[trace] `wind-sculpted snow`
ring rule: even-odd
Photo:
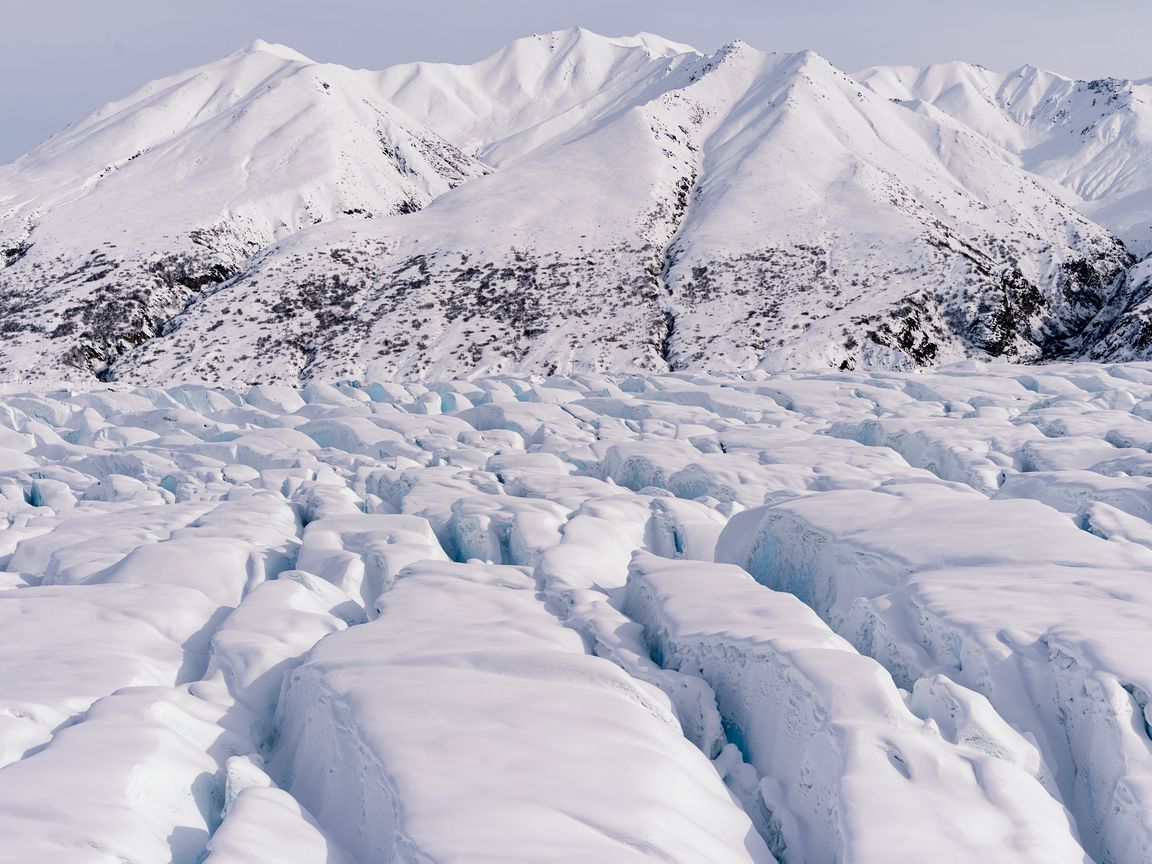
[[[22,862],[294,862],[641,861],[885,864],[926,860],[1146,864],[1152,851],[1152,678],[1144,662],[1152,620],[1152,504],[1152,368],[1142,365],[965,365],[925,372],[504,376],[421,384],[380,380],[288,386],[49,389],[0,395],[0,861]]]

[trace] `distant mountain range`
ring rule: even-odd
[[[1119,360],[1152,357],[1152,81],[1074,81],[1030,66],[1004,75],[959,62],[922,69],[879,67],[849,76],[812,52],[775,55],[735,42],[710,55],[649,35],[612,39],[578,29],[524,38],[474,65],[406,64],[375,72],[313,62],[288,48],[261,42],[209,65],[157,81],[77,122],[0,171],[0,380],[99,378],[148,384],[187,380],[235,383],[332,379],[433,378],[500,371],[729,370],[802,367],[906,369],[969,358]]]

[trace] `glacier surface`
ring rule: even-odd
[[[20,862],[403,862],[683,862],[687,864],[918,864],[923,861],[1142,864],[1152,857],[1152,678],[1144,654],[1152,627],[1152,367],[1139,363],[1020,366],[967,363],[930,371],[538,376],[519,374],[425,383],[361,382],[134,388],[123,384],[3,389],[0,402],[0,861]]]

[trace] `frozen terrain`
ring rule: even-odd
[[[440,384],[350,383],[305,386],[8,389],[0,399],[0,862],[400,864],[614,862],[838,864],[1147,864],[1152,858],[1152,674],[1146,661],[1152,606],[1152,367],[1143,364],[1019,366],[968,363],[925,372],[496,376]]]
[[[718,372],[804,368],[911,370],[974,358],[1131,360],[1152,358],[1152,239],[1152,84],[1111,80],[1077,82],[1034,69],[1003,76],[970,66],[873,69],[852,78],[813,52],[771,53],[736,41],[708,54],[652,35],[609,37],[577,29],[526,37],[473,64],[413,63],[372,71],[314,62],[289,48],[260,41],[215,62],[155,81],[79,120],[0,171],[0,382],[117,380],[142,386],[197,379],[239,386],[348,379],[433,381],[469,374],[583,374],[620,370]]]

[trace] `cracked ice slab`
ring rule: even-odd
[[[772,861],[745,813],[736,805],[706,758],[684,739],[663,695],[632,680],[611,662],[587,655],[577,634],[561,625],[536,597],[536,583],[516,567],[431,563],[413,566],[379,602],[378,620],[326,638],[291,675],[282,706],[282,735],[275,766],[293,795],[361,860],[512,862],[669,862],[730,864]]]
[[[98,701],[79,723],[60,731],[44,749],[0,771],[0,860],[41,864],[85,864],[108,861],[130,861],[136,864],[195,864],[202,860],[206,843],[219,823],[224,788],[217,767],[228,756],[251,752],[246,716],[234,717],[227,707],[206,702],[180,689],[135,686]]]
[[[200,677],[208,660],[210,629],[226,612],[199,592],[166,585],[39,586],[0,592],[0,632],[3,636],[3,649],[0,653],[0,768],[51,739],[53,730],[71,723],[98,699],[125,687],[145,685],[173,685]]]
[[[737,567],[668,560],[637,553],[631,568],[623,610],[644,626],[648,644],[664,667],[700,676],[714,688],[726,732],[761,776],[760,795],[767,811],[774,850],[785,860],[813,864],[922,862],[928,848],[934,862],[1082,862],[1086,859],[1064,810],[1030,774],[1010,762],[949,743],[907,708],[889,675],[877,662],[856,652],[795,597],[765,589]]]
[[[326,517],[309,523],[304,531],[297,568],[314,574],[355,597],[372,616],[376,598],[394,582],[397,575],[405,566],[423,559],[448,560],[427,520],[409,514],[358,514]]]
[[[879,659],[906,688],[923,676],[941,672],[987,697],[994,709],[1015,727],[1034,736],[1091,853],[1104,862],[1145,861],[1152,846],[1152,748],[1146,709],[1152,685],[1142,650],[1152,626],[1152,593],[1147,576],[1152,557],[1144,545],[1108,541],[1079,529],[1071,519],[1038,502],[1022,499],[992,499],[940,486],[895,484],[874,490],[830,493],[737,514],[718,541],[718,559],[741,564],[763,584],[798,595],[860,650]]]

